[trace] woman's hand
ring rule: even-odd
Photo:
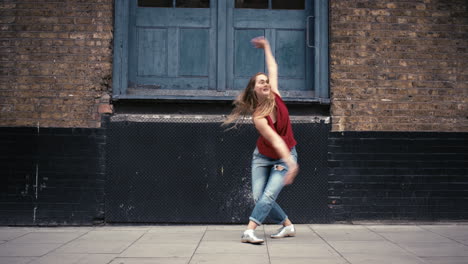
[[[297,163],[294,161],[292,162],[288,162],[287,165],[288,166],[288,170],[285,177],[284,182],[285,185],[289,185],[292,184],[295,178],[299,171],[299,167]]]
[[[254,47],[263,49],[267,46],[269,45],[269,41],[262,36],[258,36],[260,37],[253,38],[251,41],[251,42],[254,46]]]

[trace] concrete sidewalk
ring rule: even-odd
[[[280,264],[339,264],[343,263],[362,264],[414,264],[418,263],[445,264],[468,264],[468,224],[461,224],[409,225],[342,225],[338,224],[322,225],[296,225],[298,232],[297,237],[273,240],[267,236],[274,232],[279,226],[267,225],[258,228],[257,235],[268,238],[263,245],[240,244],[240,237],[244,227],[236,225],[152,226],[58,227],[0,227],[0,264],[35,263],[78,264],[129,264],[144,263],[185,264],[203,263]]]

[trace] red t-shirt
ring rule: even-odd
[[[297,143],[294,137],[287,107],[283,101],[280,96],[275,93],[276,113],[276,123],[273,123],[270,116],[266,116],[269,126],[273,128],[284,141],[289,149],[292,149]],[[257,147],[260,153],[264,155],[273,159],[281,159],[273,147],[270,142],[261,135],[260,136],[257,141]]]

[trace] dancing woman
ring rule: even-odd
[[[257,142],[252,161],[252,189],[255,206],[249,218],[249,223],[241,238],[241,242],[257,244],[261,244],[265,241],[257,237],[254,232],[257,227],[261,225],[267,216],[282,226],[277,233],[271,235],[272,238],[279,238],[296,235],[296,231],[291,221],[283,210],[276,202],[277,197],[284,186],[292,183],[298,172],[296,141],[294,137],[287,108],[278,89],[278,69],[276,61],[272,54],[269,42],[263,37],[258,37],[251,40],[253,46],[264,50],[268,74],[258,73],[252,76],[245,89],[234,102],[235,107],[224,123],[224,125],[230,124],[241,116],[251,115],[255,126],[260,135]]]

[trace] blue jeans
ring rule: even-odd
[[[253,197],[255,202],[255,206],[249,219],[260,226],[268,215],[275,223],[282,224],[288,217],[282,209],[276,202],[277,197],[284,186],[284,179],[288,169],[286,165],[282,159],[277,160],[267,157],[259,153],[258,149],[256,148],[253,154],[252,165],[252,185]],[[291,154],[297,162],[297,153],[294,146],[291,150]]]

